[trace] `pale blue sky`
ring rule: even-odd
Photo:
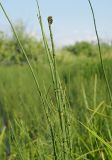
[[[40,0],[39,3],[40,3],[40,7],[45,26],[46,32],[48,32],[47,29],[47,20],[46,20],[49,15],[52,15],[54,20],[53,27],[54,36],[55,40],[55,43],[60,46],[65,44],[69,44],[75,42],[75,41],[86,40],[95,40],[95,35],[92,18],[90,9],[87,0]],[[39,24],[36,15],[36,9],[37,11],[35,0],[3,0],[1,1],[11,18],[14,23],[19,20],[21,20],[26,24],[27,28],[31,34],[36,35],[34,36],[40,37],[40,33]],[[99,34],[101,38],[107,40],[111,40],[112,38],[112,0],[90,0],[93,4],[94,9],[96,17]],[[3,15],[3,14],[0,8],[0,30],[4,30],[9,33],[9,27],[8,23]]]

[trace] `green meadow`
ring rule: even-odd
[[[52,17],[48,17],[48,26],[50,35],[48,41],[45,35],[44,28],[40,13],[39,11],[39,22],[42,33],[42,39],[38,40],[28,35],[23,24],[20,23],[13,25],[0,2],[0,6],[5,14],[11,26],[13,32],[11,36],[9,36],[2,32],[0,32],[0,160],[78,160],[112,160],[112,98],[111,94],[112,90],[112,76],[111,72],[112,64],[112,45],[104,42],[99,43],[95,42],[78,42],[72,45],[66,46],[60,49],[56,48],[54,43],[52,29]]]

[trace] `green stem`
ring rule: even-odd
[[[37,87],[37,90],[39,94],[44,108],[45,114],[47,119],[51,134],[53,143],[53,149],[54,147],[55,143],[54,135],[52,126],[47,112],[46,109],[46,104],[41,91],[39,85],[38,81],[36,77],[33,69],[27,56],[26,52],[23,47],[21,41],[20,41],[15,29],[13,26],[13,25],[6,12],[3,6],[2,7],[2,3],[0,1],[0,6],[7,19],[9,23],[16,38],[18,43],[21,50],[21,51],[25,57],[29,67],[33,76],[35,83]],[[53,150],[55,150],[54,152],[55,152],[54,156],[56,157],[55,160],[57,160],[57,158],[56,154],[56,149]]]
[[[63,150],[63,155],[65,160],[66,159],[65,150],[66,150],[65,143],[65,137],[64,133],[65,135],[64,131],[65,133],[64,128],[65,126],[62,113],[63,111],[62,107],[63,105],[61,101],[62,101],[61,98],[61,89],[58,77],[56,63],[55,50],[53,37],[51,25],[48,21],[50,36],[52,49],[53,59],[53,67],[54,71],[55,83],[55,94],[58,107],[58,111],[59,115],[60,124],[62,135]]]
[[[95,30],[96,35],[97,39],[99,52],[101,64],[104,76],[107,87],[110,100],[112,106],[112,95],[110,87],[106,74],[104,65],[103,61],[101,48],[100,41],[97,29],[96,21],[94,12],[91,1],[89,0],[88,0],[91,10],[93,18],[93,19]]]

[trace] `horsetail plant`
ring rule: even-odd
[[[50,48],[48,44],[47,39],[45,35],[42,19],[39,5],[38,1],[36,0],[38,11],[38,18],[40,25],[42,35],[45,48],[46,53],[48,58],[49,66],[50,66],[51,74],[54,90],[56,101],[59,117],[60,126],[61,132],[60,137],[61,135],[60,139],[62,136],[63,152],[62,150],[64,157],[65,160],[65,153],[66,155],[65,149],[66,151],[66,144],[64,144],[68,141],[66,139],[68,136],[70,139],[70,136],[64,134],[66,134],[65,129],[66,131],[65,126],[68,127],[68,125],[66,125],[66,123],[65,116],[67,120],[67,114],[65,114],[65,112],[64,108],[67,108],[65,107],[64,107],[66,103],[63,101],[63,97],[65,96],[65,93],[63,91],[60,80],[57,70],[56,63],[55,49],[54,44],[53,35],[51,26],[53,22],[53,17],[51,16],[49,16],[47,20],[48,20],[49,31],[50,35],[51,44],[52,50],[50,50]],[[69,145],[68,148],[71,148]],[[65,99],[67,98],[64,98],[64,100]],[[70,140],[69,141],[70,143]]]
[[[34,80],[37,88],[37,92],[38,92],[41,99],[41,101],[43,105],[45,113],[47,119],[51,134],[53,144],[54,152],[54,159],[57,160],[57,158],[55,148],[55,143],[53,129],[51,124],[50,121],[48,113],[46,109],[46,105],[49,105],[48,104],[48,103],[46,104],[46,99],[44,97],[40,89],[38,80],[37,79],[32,66],[27,56],[27,54],[23,47],[21,42],[12,23],[2,4],[0,1],[0,6],[3,12],[11,27],[16,39],[17,39],[17,41],[21,50],[21,51],[25,57],[27,62],[32,74]]]

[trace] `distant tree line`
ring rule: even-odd
[[[81,55],[89,57],[93,57],[98,55],[98,46],[96,42],[91,42],[81,41],[83,42],[78,42],[72,45],[67,46],[62,49],[65,50],[66,50],[77,56],[81,56]],[[107,54],[108,52],[108,54],[112,53],[112,45],[108,43],[104,42],[101,42],[101,46],[102,54]]]
[[[13,33],[9,36],[7,36],[4,32],[0,31],[0,63],[7,64],[22,64],[26,63],[26,60],[24,56],[21,52],[20,48],[16,39]],[[32,60],[37,61],[42,59],[44,54],[44,50],[43,46],[42,41],[37,40],[34,36],[31,36],[28,32],[27,34],[26,29],[23,23],[17,23],[15,26],[16,31],[23,46],[26,52],[29,59]]]
[[[17,41],[13,33],[9,36],[7,36],[4,32],[0,31],[0,64],[25,64],[26,62],[26,60],[23,54],[22,54]],[[37,40],[37,38],[33,36],[26,32],[26,28],[24,24],[22,23],[17,23],[15,26],[16,31],[23,46],[26,52],[29,59],[29,60],[34,61],[42,61],[46,59],[46,57],[44,53],[45,52],[44,49],[43,44],[41,40]],[[78,42],[72,45],[66,46],[63,48],[62,48],[61,52],[66,51],[65,53],[69,52],[76,56],[80,56],[95,57],[98,55],[98,48],[97,43],[93,42],[89,42],[83,41],[82,42]],[[112,45],[107,43],[102,42],[101,45],[102,53],[105,54],[111,54],[112,52]]]

